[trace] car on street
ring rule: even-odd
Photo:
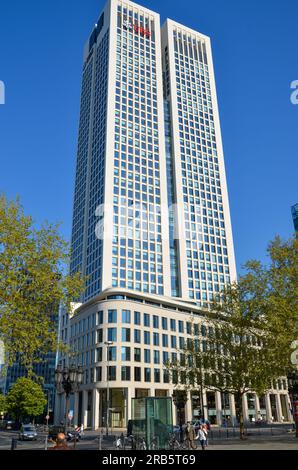
[[[5,422],[4,429],[8,430],[12,430],[15,429],[16,425],[16,423],[14,421],[10,420],[9,420]]]
[[[22,440],[37,440],[38,435],[35,426],[29,424],[27,425],[22,425],[20,430],[19,433],[19,439]]]

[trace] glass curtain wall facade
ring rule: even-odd
[[[211,51],[209,38],[168,19],[162,29],[163,66],[164,78],[164,97],[166,101],[166,111],[170,116],[173,140],[171,148],[174,171],[173,186],[175,190],[174,200],[179,203],[176,220],[180,258],[179,262],[180,266],[179,272],[182,297],[192,299],[202,306],[213,300],[214,293],[219,293],[225,284],[236,278],[233,244],[224,166]]]
[[[109,287],[122,287],[146,293],[170,295],[168,276],[168,232],[167,213],[166,166],[164,146],[164,130],[162,88],[162,75],[159,15],[131,2],[121,2],[109,0],[96,25],[85,48],[76,177],[73,216],[71,272],[81,271],[87,278],[87,289],[81,301],[87,301]],[[166,211],[162,211],[162,205],[166,207]]]
[[[146,293],[181,297],[205,306],[225,284],[236,277],[232,235],[210,42],[209,38],[167,19],[161,31],[159,15],[131,2],[110,0],[98,21],[85,48],[73,221],[71,272],[79,270],[87,277],[87,287],[83,301],[87,301],[108,287],[120,287]]]

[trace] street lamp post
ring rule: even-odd
[[[65,393],[65,406],[64,423],[67,428],[68,412],[70,395],[78,391],[79,387],[83,381],[83,369],[81,365],[77,367],[74,365],[67,367],[62,368],[61,364],[58,364],[55,373],[55,382],[56,388],[58,393]]]
[[[49,429],[49,417],[50,401],[50,391],[49,389],[45,389],[45,390],[47,394],[47,412],[46,419],[47,433]]]
[[[288,388],[292,403],[293,417],[295,425],[295,435],[297,439],[298,437],[298,372],[294,372],[288,375]]]
[[[109,422],[109,411],[110,405],[109,382],[109,348],[114,344],[113,341],[107,341],[104,343],[107,347],[107,394],[106,417],[106,436],[108,436]]]

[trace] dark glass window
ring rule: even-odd
[[[134,358],[135,362],[141,362],[141,349],[139,348],[134,348]]]
[[[108,310],[108,323],[117,323],[117,310]]]
[[[115,381],[116,379],[116,366],[109,366],[108,371],[109,371],[108,375],[109,381]]]
[[[130,342],[130,328],[122,328],[122,341],[125,342]]]
[[[136,311],[134,313],[134,324],[136,325],[140,325],[141,323],[141,316],[140,312]]]
[[[158,369],[154,369],[154,381],[155,383],[159,383],[160,381],[160,370]]]
[[[149,368],[145,368],[144,371],[144,381],[147,382],[151,382],[151,369]]]
[[[98,321],[98,325],[104,324],[103,323],[103,311],[99,311],[97,315]]]
[[[126,323],[130,324],[131,320],[131,314],[130,310],[122,310],[122,323]]]
[[[137,381],[141,381],[141,368],[139,367],[135,367],[134,370],[134,380]]]
[[[150,315],[145,313],[144,314],[144,326],[149,327],[150,327]]]
[[[130,366],[122,366],[121,369],[121,380],[128,381],[130,381]]]

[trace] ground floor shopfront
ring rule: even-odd
[[[172,396],[173,389],[154,388],[110,387],[109,390],[102,388],[87,389],[76,393],[71,397],[68,414],[73,424],[79,425],[83,424],[85,428],[96,429],[107,426],[107,413],[109,413],[109,428],[126,428],[128,420],[132,418],[131,408],[132,398],[149,397],[161,397]],[[211,424],[233,426],[237,425],[235,402],[233,395],[216,391],[206,391],[202,394],[198,391],[187,392],[187,400],[185,406],[179,411],[173,403],[173,424],[179,423],[181,418],[183,422],[199,419],[202,414],[201,402],[203,401],[203,413],[205,418],[209,420]],[[260,397],[253,393],[247,394],[243,397],[243,405],[244,419],[246,423],[260,421],[271,423],[284,423],[292,421],[288,394],[277,391],[272,391]],[[56,403],[55,423],[62,422],[65,412],[65,404],[63,396],[58,396]],[[109,394],[110,400],[109,412],[107,408],[107,394]]]

